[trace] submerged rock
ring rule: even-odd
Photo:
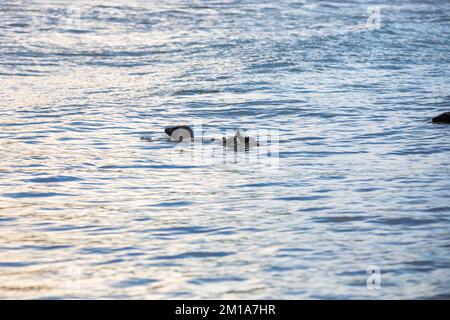
[[[438,116],[432,118],[432,122],[435,123],[446,123],[450,124],[450,112],[445,112]]]

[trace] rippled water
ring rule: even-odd
[[[446,1],[375,1],[372,8],[360,1],[75,1],[69,6],[62,0],[2,0],[0,10],[0,298],[450,298],[450,126],[431,124],[430,117],[450,109],[450,3]],[[165,125],[202,123],[209,131],[238,128],[279,130],[279,167],[266,169],[253,163],[206,163],[194,157],[189,147],[182,151],[162,138]],[[380,269],[381,289],[369,290],[366,284],[369,265]],[[139,140],[143,135],[155,137],[155,141]]]

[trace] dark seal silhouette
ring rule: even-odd
[[[445,112],[438,116],[432,118],[432,122],[435,123],[445,123],[450,124],[450,112]]]
[[[194,138],[194,133],[191,127],[183,125],[179,126],[177,126],[165,128],[165,133],[171,137],[174,141],[180,142],[184,141],[191,140]]]
[[[237,129],[234,136],[227,138],[222,136],[222,142],[223,146],[229,148],[233,148],[235,151],[242,150],[248,151],[252,148],[261,146],[258,142],[254,139],[250,137],[241,135],[239,129]],[[193,141],[194,137],[194,133],[191,127],[185,125],[176,126],[170,127],[165,128],[165,133],[170,137],[172,141],[179,142],[184,142]],[[211,138],[210,141],[220,141],[219,139],[215,138]],[[146,140],[144,137],[140,139]]]
[[[235,152],[236,151],[241,150],[249,151],[251,148],[256,147],[254,146],[259,147],[259,143],[254,139],[250,137],[246,136],[242,136],[239,129],[237,129],[235,135],[235,136],[228,138],[224,137],[222,138],[222,142],[224,147],[233,148]]]

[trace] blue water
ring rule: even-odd
[[[450,109],[450,2],[441,0],[419,1],[372,1],[370,6],[363,1],[101,1],[72,1],[70,6],[62,0],[2,0],[0,12],[0,298],[284,298],[386,298],[450,298],[450,126],[431,124],[431,117]],[[279,130],[279,161],[276,168],[244,161],[245,154],[223,151],[237,161],[224,163],[199,161],[190,147],[179,148],[164,139],[163,128],[169,124],[201,124],[208,130],[247,129]],[[375,287],[367,285],[371,265],[379,271]],[[141,140],[142,135],[153,137],[154,141]]]

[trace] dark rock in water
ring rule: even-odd
[[[435,123],[446,123],[450,124],[450,112],[446,112],[438,116],[432,118],[432,122]]]
[[[165,128],[165,133],[171,137],[173,139],[179,142],[189,140],[194,138],[194,133],[191,127],[183,125],[179,126],[177,126]]]

